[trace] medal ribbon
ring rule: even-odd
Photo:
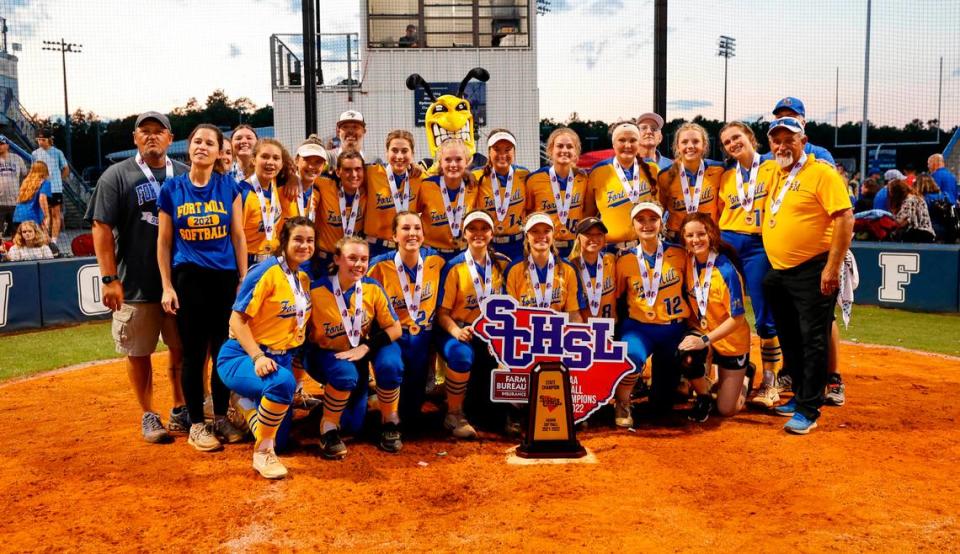
[[[309,205],[307,205],[307,196],[306,191],[303,186],[302,180],[298,178],[299,184],[299,191],[297,198],[298,215],[302,217],[306,217],[311,221],[315,221],[315,199],[316,195],[312,193],[309,196]]]
[[[161,185],[157,180],[149,167],[143,159],[141,155],[137,152],[135,159],[136,162],[151,186],[153,190],[155,199],[159,197]],[[165,179],[171,179],[174,175],[172,162],[169,157],[164,156],[165,166]]]
[[[260,206],[261,217],[267,242],[272,241],[276,223],[277,225],[281,218],[281,208],[276,183],[271,188],[271,195],[269,208],[262,188],[255,173],[248,179],[257,196]]]
[[[657,296],[660,286],[662,266],[663,264],[663,243],[659,240],[652,276],[644,257],[642,247],[637,246],[637,259],[640,271],[641,283],[644,293],[644,297],[648,307],[652,309],[655,307]]]
[[[278,257],[278,262],[286,277],[288,283],[294,296],[294,303],[296,311],[296,317],[298,333],[302,331],[304,327],[306,318],[306,311],[308,302],[307,293],[302,289],[300,281],[288,265],[283,257]]]
[[[801,168],[803,167],[807,160],[807,156],[805,152],[798,161],[794,165],[790,172],[786,181],[780,190],[779,193],[770,206],[770,212],[775,215],[779,210],[787,193]]]
[[[418,252],[416,271],[413,289],[411,292],[411,284],[409,280],[399,252],[397,252],[394,257],[395,267],[403,296],[408,312],[414,324],[418,323],[423,286],[423,259]]]
[[[476,265],[477,265],[468,247],[465,251],[465,258],[470,276],[477,296],[477,306],[487,297],[491,295],[492,291],[492,262],[491,257],[488,252],[485,257],[484,270],[484,276],[482,284]]]
[[[491,184],[496,216],[499,223],[505,219],[510,206],[510,202],[512,195],[514,183],[514,168],[510,166],[507,177],[507,180],[504,189],[503,197],[501,198],[500,180],[496,173],[491,173]]]
[[[640,175],[639,164],[635,158],[633,165],[633,178],[629,182],[626,177],[625,173],[618,160],[614,156],[613,163],[615,170],[624,189],[627,193],[631,201],[635,204],[639,202],[640,196]]]
[[[559,180],[552,165],[549,170],[549,176],[556,207],[557,215],[561,225],[566,226],[572,201],[572,192],[574,178],[572,168],[565,180],[565,186],[561,199],[561,194],[559,186]],[[619,175],[624,175],[618,166]],[[624,182],[626,177],[621,177]]]
[[[397,175],[394,173],[390,164],[386,164],[385,168],[388,184],[394,204],[395,208],[397,212],[408,211],[410,199],[410,186],[408,173],[403,173],[399,180],[402,184],[402,188],[398,188],[396,181]]]
[[[360,191],[358,190],[354,195],[350,207],[350,213],[349,218],[346,214],[346,196],[341,185],[337,187],[338,196],[338,200],[344,236],[353,236],[358,216],[359,210]]]
[[[598,258],[596,265],[596,281],[591,285],[590,273],[582,255],[580,259],[581,276],[588,299],[591,313],[594,317],[598,316],[600,308],[600,301],[602,297],[603,287],[603,258],[601,254]]]
[[[545,283],[540,283],[537,272],[535,263],[532,257],[532,255],[528,256],[528,273],[535,296],[537,307],[544,308],[549,308],[552,301],[552,296],[555,265],[555,260],[552,252],[548,258],[546,279]],[[541,294],[541,286],[545,284],[545,290]]]
[[[691,195],[689,183],[685,168],[681,167],[679,172],[680,176],[681,188],[684,199],[685,208],[687,213],[695,213],[698,211],[701,198],[702,187],[705,170],[705,165],[702,159],[696,176],[696,180],[694,188]]]
[[[736,171],[736,188],[741,207],[747,212],[751,212],[755,200],[757,176],[760,163],[760,155],[755,152],[749,175],[748,189],[744,192],[743,179],[740,162],[737,162]]]
[[[339,279],[337,275],[332,275],[331,279],[334,295],[343,324],[345,333],[352,347],[357,347],[360,341],[363,318],[362,285],[362,281],[357,281],[354,287],[354,295],[356,307],[352,316],[349,313],[348,308],[344,300],[344,296],[339,284]]]
[[[456,207],[454,208],[451,204],[445,183],[442,178],[440,184],[441,192],[441,196],[446,214],[453,238],[455,239],[459,238],[461,229],[461,224],[464,214],[465,187],[461,181],[457,194]]]
[[[700,318],[705,320],[707,313],[710,285],[717,255],[717,252],[710,252],[704,269],[705,275],[701,285],[700,272],[697,267],[695,258],[691,254],[690,259],[690,263],[693,270],[693,283],[694,293],[699,310]]]

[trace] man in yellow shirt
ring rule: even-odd
[[[841,265],[851,242],[854,218],[845,183],[830,163],[820,161],[803,151],[807,142],[802,121],[793,117],[782,117],[773,121],[768,132],[771,151],[778,165],[769,165],[769,191],[762,228],[763,243],[772,267],[763,281],[765,296],[769,299],[782,345],[785,369],[791,374],[794,397],[787,403],[774,409],[777,413],[792,418],[783,428],[793,434],[805,434],[817,426],[827,378],[829,337],[833,311],[837,298]]]

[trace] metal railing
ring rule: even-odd
[[[337,34],[321,33],[316,35],[318,44],[318,57],[317,86],[323,89],[339,89],[350,90],[360,88],[362,80],[359,41],[359,33],[343,33]],[[292,89],[301,88],[304,83],[303,60],[303,36],[295,34],[275,34],[270,37],[271,69],[271,84],[273,89]]]

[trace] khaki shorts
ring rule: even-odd
[[[181,342],[177,329],[175,317],[164,312],[160,303],[124,303],[119,311],[113,312],[112,334],[117,352],[127,356],[139,357],[151,355],[157,349],[158,339],[162,334],[163,341],[168,347],[177,350],[181,349]]]

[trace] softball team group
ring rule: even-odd
[[[255,438],[253,466],[265,478],[281,478],[288,472],[274,452],[284,442],[295,394],[305,372],[324,386],[320,428],[322,457],[338,460],[348,453],[340,434],[358,432],[366,415],[368,390],[374,389],[381,422],[378,448],[390,453],[401,451],[401,428],[416,426],[436,366],[444,373],[446,413],[442,424],[458,439],[476,438],[475,423],[518,432],[523,415],[516,407],[489,403],[489,377],[497,363],[471,328],[485,296],[508,293],[522,305],[565,311],[574,323],[593,317],[613,318],[637,371],[622,380],[615,391],[615,424],[633,426],[631,397],[645,366],[652,372],[649,394],[654,410],[670,410],[682,376],[696,394],[688,419],[702,423],[713,413],[735,415],[746,403],[754,371],[749,359],[751,332],[744,314],[746,290],[750,293],[764,355],[763,384],[754,401],[769,408],[779,401],[775,376],[780,364],[776,331],[759,282],[770,268],[760,235],[769,186],[757,185],[761,162],[751,127],[736,122],[725,125],[719,137],[730,159],[726,166],[705,158],[709,138],[701,125],[685,123],[675,132],[673,164],[643,159],[639,154],[642,134],[661,131],[662,119],[650,113],[612,128],[614,156],[583,172],[576,166],[582,145],[575,131],[561,127],[551,133],[545,147],[551,163],[533,172],[515,165],[517,141],[507,129],[492,130],[487,141],[487,166],[471,168],[472,154],[461,139],[448,139],[437,150],[435,176],[416,166],[414,136],[400,129],[386,136],[383,160],[371,163],[346,140],[334,156],[314,137],[303,142],[292,157],[278,141],[257,137],[250,127],[238,127],[229,142],[215,126],[201,124],[188,136],[189,172],[165,180],[160,191],[158,255],[163,287],[162,309],[176,316],[183,344],[184,393],[191,423],[188,443],[205,452],[243,439],[245,432],[225,417],[232,401]],[[210,381],[215,423],[204,423],[204,368],[210,355],[214,360]],[[709,364],[719,367],[713,380]]]

